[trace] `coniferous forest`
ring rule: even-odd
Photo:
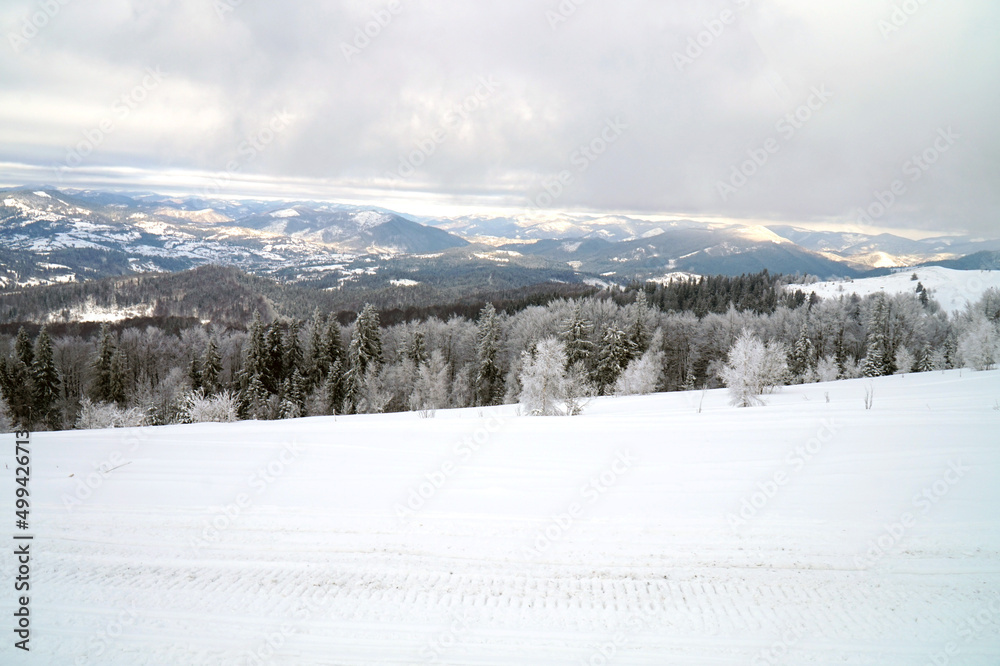
[[[989,368],[997,361],[1000,294],[993,290],[964,312],[948,315],[919,284],[912,294],[831,299],[807,298],[784,278],[764,273],[736,278],[721,277],[597,290],[570,297],[555,292],[507,299],[498,308],[492,302],[418,306],[405,313],[390,309],[392,324],[385,323],[385,311],[369,303],[356,312],[316,307],[306,318],[281,314],[280,300],[256,295],[239,303],[242,320],[230,299],[228,314],[208,323],[196,317],[145,318],[100,325],[22,323],[0,337],[0,426],[36,429],[88,428],[415,410],[428,417],[437,409],[521,402],[529,413],[579,413],[589,396],[714,388],[733,383],[727,360],[741,336],[754,337],[776,362],[774,382],[780,384],[969,367]],[[306,300],[298,293],[292,311],[301,311]]]

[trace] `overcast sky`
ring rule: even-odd
[[[267,0],[5,0],[0,7],[0,182],[131,186],[227,196],[258,194],[360,201],[418,213],[513,209],[625,212],[852,225],[1000,235],[1000,4],[992,0],[890,0],[551,1],[366,0],[276,2]]]

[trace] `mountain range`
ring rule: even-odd
[[[284,282],[325,289],[425,287],[456,290],[471,288],[516,289],[543,283],[578,283],[598,286],[640,279],[662,279],[675,273],[734,275],[759,272],[814,275],[821,278],[858,277],[879,269],[931,264],[976,268],[999,268],[1000,240],[949,237],[913,240],[894,235],[812,231],[789,226],[747,226],[678,220],[661,222],[618,216],[555,215],[432,219],[410,216],[381,208],[312,201],[238,200],[234,201],[171,197],[146,192],[124,193],[33,186],[0,190],[0,290],[151,272],[172,272],[210,264],[233,267]]]

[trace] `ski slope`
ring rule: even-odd
[[[0,649],[0,664],[219,665],[274,664],[713,664],[846,664],[851,665],[1000,664],[1000,410],[1000,372],[955,371],[788,387],[758,408],[732,409],[723,390],[594,400],[580,417],[522,417],[512,407],[442,411],[429,419],[414,413],[32,435],[32,653],[14,652],[9,626]],[[13,523],[13,436],[4,434],[0,507]],[[6,554],[1,613],[12,627],[14,560]],[[867,387],[874,390],[873,409],[864,410]]]
[[[981,270],[977,271],[957,270],[934,266],[905,269],[889,275],[845,281],[820,282],[809,285],[794,285],[792,289],[800,289],[805,293],[815,293],[821,297],[835,299],[855,293],[862,297],[882,291],[888,294],[914,293],[919,281],[930,293],[930,297],[934,299],[948,312],[960,312],[969,303],[976,303],[988,288],[1000,288],[1000,271]],[[918,280],[911,279],[914,274],[918,275]]]

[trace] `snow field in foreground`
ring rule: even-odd
[[[730,408],[725,390],[593,400],[581,417],[517,417],[515,407],[442,411],[423,419],[415,413],[32,435],[32,653],[15,652],[9,635],[0,648],[0,663],[49,664],[984,664],[1000,664],[1000,409],[1000,372],[953,371],[788,387],[757,408]],[[13,525],[13,436],[5,434],[0,506]],[[10,585],[0,601],[9,619],[16,597]],[[13,580],[14,560],[2,558],[4,580]],[[863,408],[868,385],[874,389],[873,409]]]

